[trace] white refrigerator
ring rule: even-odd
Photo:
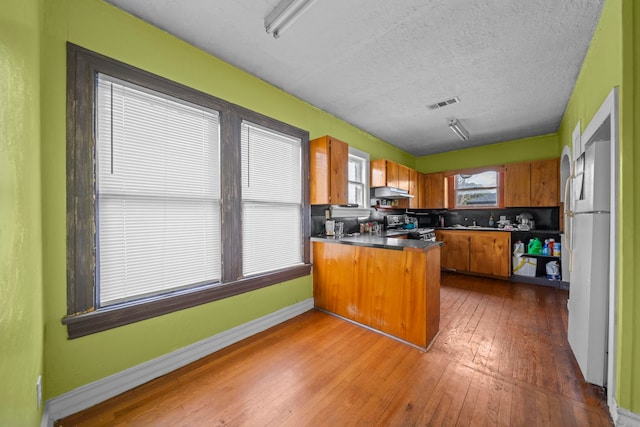
[[[584,153],[576,160],[573,187],[574,206],[571,236],[573,256],[569,293],[568,310],[568,340],[574,354],[586,381],[601,386],[606,386],[607,370],[607,350],[610,234],[610,140],[596,140],[587,143]]]

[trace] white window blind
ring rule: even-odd
[[[369,154],[356,149],[352,147],[349,147],[348,174],[348,204],[356,204],[360,207],[365,207],[369,206],[369,185],[368,181],[369,173]]]
[[[242,216],[243,254],[243,275],[247,276],[258,273],[275,270],[303,263],[302,232],[302,189],[301,140],[244,121],[241,130]]]
[[[219,132],[218,113],[105,75],[99,74],[97,85],[96,118],[97,194],[97,275],[99,306],[105,306],[200,284],[219,281],[221,273],[220,224]]]

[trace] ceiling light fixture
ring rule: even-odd
[[[453,119],[449,121],[449,126],[454,133],[464,141],[470,140],[469,139],[469,133],[461,124],[457,119]]]
[[[265,29],[268,34],[272,34],[275,39],[279,38],[316,0],[283,0],[269,13],[265,19]]]

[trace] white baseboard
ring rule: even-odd
[[[640,414],[637,414],[622,408],[618,407],[616,412],[617,414],[616,418],[614,421],[615,426],[620,427],[640,427]]]
[[[314,307],[313,297],[303,301],[213,336],[157,358],[80,387],[46,401],[41,424],[42,427],[52,427],[55,421],[83,410],[175,370],[228,346],[265,330],[310,310]]]

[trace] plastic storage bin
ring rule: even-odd
[[[513,274],[516,275],[530,277],[536,277],[537,259],[518,255],[515,256],[513,256]]]

